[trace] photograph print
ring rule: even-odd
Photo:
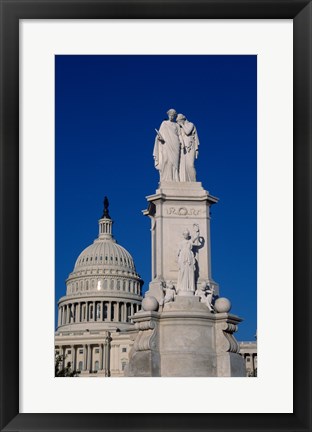
[[[257,377],[257,55],[55,55],[55,377]]]

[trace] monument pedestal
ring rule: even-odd
[[[199,297],[187,297],[177,296],[173,302],[165,304],[162,313],[142,311],[134,315],[133,319],[139,330],[139,334],[131,351],[129,365],[125,375],[134,376],[189,377],[246,376],[244,360],[238,353],[239,347],[233,335],[241,319],[236,316],[225,313],[211,313],[205,304],[201,303]]]
[[[160,341],[161,363],[161,376],[174,376],[178,377],[201,376],[217,376],[217,371],[216,356],[214,338],[214,325],[209,312],[207,306],[199,302],[199,297],[194,297],[176,296],[174,302],[165,304],[160,322]]]

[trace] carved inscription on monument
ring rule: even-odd
[[[184,216],[198,216],[201,211],[200,209],[181,207],[170,207],[166,209],[167,215]]]

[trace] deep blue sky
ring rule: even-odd
[[[102,213],[104,195],[109,197],[114,236],[134,257],[137,270],[145,282],[144,289],[148,289],[150,278],[150,220],[140,212],[148,206],[145,197],[154,193],[159,182],[159,174],[154,168],[152,155],[155,133],[169,108],[175,108],[196,125],[200,141],[199,158],[196,164],[197,178],[210,193],[221,200],[212,207],[211,233],[212,251],[212,272],[214,280],[220,284],[220,296],[228,297],[232,302],[232,312],[245,319],[236,335],[238,340],[254,340],[256,325],[256,275],[257,135],[256,130],[257,110],[257,56],[65,56],[55,57],[56,96],[55,101],[56,134],[55,191],[56,218],[56,302],[65,292],[65,279],[72,270],[78,254],[97,237],[99,219]]]

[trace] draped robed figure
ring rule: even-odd
[[[183,234],[184,238],[179,247],[178,254],[178,263],[179,269],[177,286],[179,291],[184,291],[195,292],[195,257],[193,251],[193,242],[191,238],[189,238],[189,233],[187,232]]]
[[[179,172],[179,180],[183,182],[196,182],[196,173],[194,165],[195,159],[197,159],[198,155],[199,140],[197,132],[195,125],[191,122],[189,122],[183,114],[177,114],[177,122],[179,126],[180,130],[180,134],[182,143],[182,148],[180,157]]]
[[[160,173],[160,181],[180,181],[179,173],[181,146],[180,128],[175,121],[175,118],[177,114],[175,110],[170,110],[167,112],[169,119],[162,122],[156,137],[153,154],[156,169],[158,169]]]

